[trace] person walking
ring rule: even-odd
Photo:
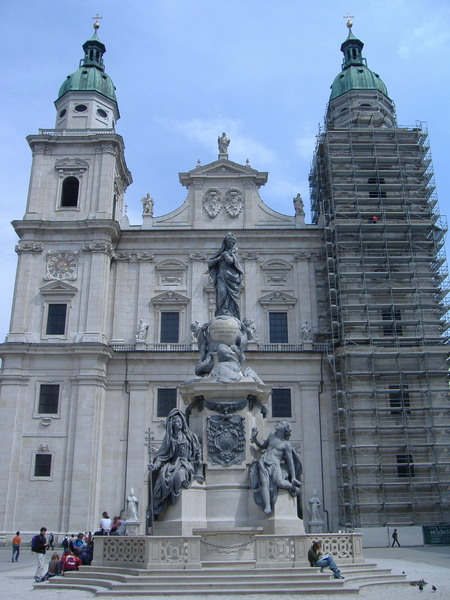
[[[54,537],[53,533],[50,533],[48,540],[48,549],[53,551],[54,549]]]
[[[20,531],[17,531],[12,541],[12,562],[18,562],[18,560],[20,552],[20,547],[22,539],[21,539],[20,535]]]
[[[401,546],[398,540],[398,534],[397,529],[394,529],[393,533],[392,534],[392,546],[390,547],[394,547],[394,545],[396,542],[399,547],[401,547]]]
[[[40,582],[44,575],[44,569],[45,555],[48,545],[47,540],[45,536],[47,529],[44,527],[42,527],[39,534],[33,537],[31,543],[31,550],[36,554],[37,558],[37,567],[34,579],[36,582]]]

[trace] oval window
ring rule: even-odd
[[[75,106],[74,109],[77,112],[83,112],[87,111],[87,106],[83,104],[79,104]]]
[[[105,110],[101,109],[97,109],[97,115],[103,118],[106,118],[107,116],[107,112]]]
[[[60,118],[64,117],[67,111],[65,110],[67,109],[62,109],[64,110],[61,110],[59,114],[59,118]]]

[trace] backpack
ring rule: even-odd
[[[65,562],[65,570],[78,570],[78,566],[75,557],[71,555],[67,555]]]
[[[32,538],[31,543],[31,551],[34,552],[39,552],[41,549],[40,535],[36,535]]]

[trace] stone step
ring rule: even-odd
[[[184,577],[186,573],[202,575],[209,574],[219,575],[238,572],[243,573],[247,572],[252,574],[259,573],[275,572],[278,574],[285,572],[290,574],[294,573],[311,575],[312,573],[319,572],[319,568],[314,568],[307,566],[301,567],[286,566],[285,562],[278,565],[271,565],[270,569],[262,568],[257,568],[254,566],[242,566],[242,563],[235,562],[220,563],[202,562],[202,568],[188,569],[156,569],[152,568],[152,570],[121,567],[83,566],[80,572],[111,573],[138,576],[153,575],[164,576],[169,572],[173,578],[179,576]],[[364,571],[377,569],[376,563],[344,563],[339,565],[341,570],[348,571],[362,570]]]
[[[59,589],[63,590],[74,589],[91,592],[98,596],[118,597],[135,596],[161,596],[161,594],[174,596],[179,595],[183,596],[188,593],[184,590],[178,590],[176,587],[168,592],[162,592],[157,588],[154,590],[131,590],[126,587],[119,589],[106,589],[99,586],[91,585],[83,585],[74,582],[68,585],[57,582],[53,583],[37,584],[33,587],[37,589]],[[301,589],[297,586],[291,588],[283,589],[283,593],[288,593],[305,595],[330,594],[336,595],[341,594],[359,594],[359,588],[333,587],[335,588],[324,587],[319,584],[302,587]],[[191,589],[188,594],[198,596],[215,594],[213,595],[246,595],[255,593],[247,587],[235,587],[232,591],[219,588]],[[257,593],[261,595],[266,594],[272,597],[276,594],[281,593],[279,587],[266,587],[258,590]]]
[[[184,581],[188,582],[200,579],[204,582],[212,581],[216,583],[228,583],[231,579],[235,582],[253,582],[255,578],[261,581],[270,581],[274,579],[278,582],[283,582],[289,580],[307,582],[313,582],[320,578],[327,578],[332,579],[332,572],[328,569],[322,573],[312,569],[305,573],[300,573],[296,570],[291,569],[290,571],[262,572],[232,573],[222,571],[220,574],[214,574],[207,572],[198,573],[200,572],[183,571],[176,574],[166,572],[141,574],[137,577],[124,575],[111,572],[108,575],[108,580],[122,583],[136,581],[140,584],[147,583],[151,583],[155,581],[161,583],[165,582],[172,583],[179,581]],[[356,579],[357,576],[366,578],[374,575],[378,577],[392,574],[389,569],[369,570],[360,569],[351,571],[344,569],[343,573],[347,578],[351,577]],[[83,580],[102,579],[104,574],[92,571],[88,572],[84,571],[75,572],[70,574],[70,577]]]
[[[143,576],[131,578],[125,576],[112,574],[107,577],[109,582],[121,584],[135,584],[142,585],[147,584],[151,585],[155,584],[160,585],[190,585],[199,581],[203,584],[208,585],[227,585],[231,582],[241,584],[251,584],[255,581],[271,584],[272,582],[279,583],[313,583],[319,580],[333,580],[332,573],[314,574],[300,577],[294,573],[288,574],[281,576],[277,574],[255,574],[241,575],[237,574],[231,575],[222,575],[219,577],[205,574],[200,576],[185,573],[184,577],[174,578],[169,574],[162,576]],[[105,578],[93,573],[74,573],[69,576],[72,580],[95,581],[101,581]]]
[[[94,567],[84,567],[79,571],[38,584],[35,588],[62,589],[80,589],[92,592],[97,595],[120,596],[145,595],[149,596],[166,595],[186,595],[225,594],[232,595],[257,593],[262,594],[278,594],[282,588],[283,593],[302,594],[320,594],[358,593],[360,588],[369,585],[406,582],[405,576],[393,575],[389,569],[377,569],[374,563],[343,565],[344,580],[334,579],[328,568],[323,574],[317,568],[279,568],[265,569],[245,568],[237,571],[228,564],[210,569],[180,570],[169,571],[165,570],[152,571],[137,569]]]

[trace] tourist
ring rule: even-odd
[[[328,553],[324,554],[321,551],[321,542],[314,542],[312,546],[308,552],[308,560],[312,567],[320,567],[322,572],[324,567],[329,567],[333,571],[335,579],[344,579],[332,556]]]
[[[398,534],[397,529],[394,529],[393,533],[392,534],[392,546],[390,547],[394,547],[394,545],[396,542],[399,547],[401,547],[401,546],[398,540]]]
[[[45,536],[47,529],[44,527],[42,527],[39,534],[35,535],[32,539],[31,544],[31,550],[36,554],[37,558],[37,567],[34,578],[36,582],[40,582],[43,577],[44,573],[44,567],[45,555],[48,545],[47,540]]]
[[[75,571],[79,570],[79,566],[82,565],[81,559],[73,554],[69,549],[64,554],[61,560],[61,568],[62,574],[69,571]]]
[[[120,517],[116,516],[115,516],[113,520],[113,523],[111,528],[110,535],[126,535],[126,522],[121,519]]]
[[[79,554],[86,546],[86,544],[83,538],[84,538],[84,534],[83,533],[79,533],[73,543],[73,547],[72,550],[75,555],[79,555]]]
[[[100,523],[100,528],[98,532],[96,532],[98,536],[99,535],[109,535],[111,530],[112,522],[107,512],[105,510],[102,514],[102,517]]]
[[[41,581],[45,581],[58,575],[60,575],[61,571],[61,562],[59,554],[56,552],[54,552],[48,565],[47,572],[41,580]]]
[[[20,546],[21,542],[20,531],[17,531],[12,541],[12,562],[17,562],[19,557],[20,551]]]

